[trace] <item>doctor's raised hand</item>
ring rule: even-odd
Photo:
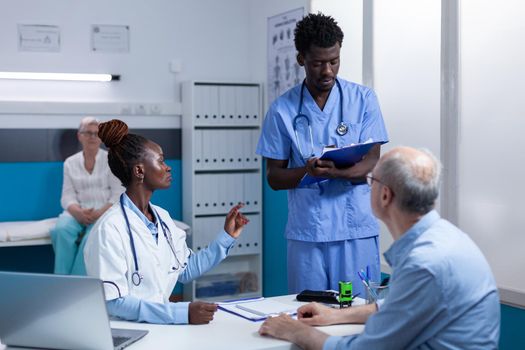
[[[229,212],[226,217],[225,222],[224,229],[229,235],[235,239],[239,237],[243,228],[249,221],[239,210],[245,205],[243,203],[239,203],[239,204],[233,207]]]
[[[118,202],[109,209],[97,221],[86,244],[84,256],[88,275],[98,278],[104,282],[105,296],[109,314],[122,319],[134,321],[165,324],[201,324],[210,322],[217,309],[215,304],[200,302],[170,302],[169,298],[177,282],[186,283],[204,274],[225,258],[248,221],[240,212],[241,204],[232,208],[226,218],[224,227],[206,247],[195,253],[187,247],[185,232],[176,226],[168,211],[149,202],[154,191],[168,188],[172,181],[171,167],[166,163],[162,147],[154,142],[136,134],[129,133],[127,125],[119,120],[112,120],[99,125],[99,136],[108,149],[108,161],[110,169],[126,189]]]
[[[217,309],[217,305],[212,303],[200,302],[199,301],[190,303],[189,308],[189,324],[206,324],[213,320],[213,316]],[[225,219],[224,230],[232,237],[236,239],[240,236],[243,228],[249,221],[239,210],[245,205],[241,203],[231,208]]]

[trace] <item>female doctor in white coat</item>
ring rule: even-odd
[[[167,211],[150,203],[151,194],[157,189],[169,188],[172,180],[171,168],[165,164],[161,146],[139,135],[129,134],[127,125],[118,119],[99,124],[99,137],[109,149],[108,160],[111,171],[122,183],[126,191],[121,197],[97,222],[93,228],[86,244],[84,255],[87,273],[104,281],[105,294],[109,314],[123,319],[142,322],[169,324],[201,324],[210,322],[217,308],[215,304],[200,302],[184,303],[169,303],[169,297],[177,281],[186,282],[198,277],[222,261],[248,221],[239,211],[241,204],[232,208],[226,218],[224,228],[206,249],[194,254],[186,245],[184,231],[176,227]]]

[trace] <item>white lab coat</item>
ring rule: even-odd
[[[139,270],[139,274],[143,276],[141,284],[136,287],[132,282],[132,275],[135,270],[135,266],[129,237],[124,216],[119,202],[117,202],[97,221],[88,238],[84,251],[84,256],[87,274],[103,280],[106,300],[110,300],[129,295],[151,302],[167,303],[179,276],[183,270],[191,252],[186,243],[186,235],[184,231],[176,227],[167,211],[157,206],[152,206],[170,230],[165,233],[171,235],[178,261],[176,260],[163,233],[162,227],[158,221],[158,245],[147,227],[133,211],[125,207],[134,240]]]

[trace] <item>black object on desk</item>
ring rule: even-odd
[[[296,300],[304,302],[317,302],[329,304],[339,304],[338,293],[334,291],[322,291],[308,290],[304,290],[296,296]]]

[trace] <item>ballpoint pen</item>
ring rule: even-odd
[[[374,290],[371,288],[366,280],[363,272],[362,271],[358,271],[358,275],[360,278],[362,282],[366,287],[374,299],[374,300],[378,300],[378,297]]]
[[[360,271],[364,279],[368,284],[370,280],[369,269],[367,265],[366,273],[364,269],[361,269]]]

